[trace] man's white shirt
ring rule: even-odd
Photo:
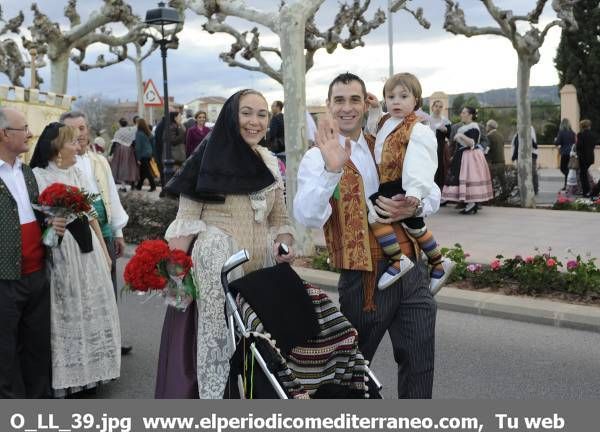
[[[294,201],[294,217],[296,221],[308,227],[322,228],[331,215],[332,210],[329,201],[337,185],[341,179],[342,173],[332,173],[325,170],[325,163],[319,149],[315,147],[307,151],[300,163],[297,181],[297,191]],[[366,199],[378,190],[379,184],[376,166],[362,131],[359,139],[351,142],[351,159],[361,175]],[[427,216],[436,212],[439,208],[441,193],[438,186],[434,184],[429,195],[423,199],[423,216]],[[346,138],[340,135],[339,139],[340,145],[344,147]]]
[[[4,161],[0,159],[0,177],[6,186],[16,202],[19,216],[20,225],[30,223],[36,220],[35,215],[30,200],[23,172],[22,171],[22,162],[18,157],[12,166]]]
[[[111,172],[107,173],[108,182],[108,191],[111,209],[111,227],[114,237],[118,238],[123,236],[122,228],[127,224],[129,218],[121,204],[117,189]],[[87,153],[82,156],[77,156],[77,161],[75,166],[82,171],[87,179],[91,189],[89,192],[96,194],[100,193],[95,176],[92,169],[92,163]]]

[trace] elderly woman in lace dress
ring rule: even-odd
[[[111,261],[97,220],[98,214],[92,210],[86,217],[76,219],[67,225],[67,229],[59,245],[48,250],[47,256],[50,272],[52,373],[52,386],[55,397],[63,397],[85,390],[93,389],[97,384],[110,381],[120,376],[121,357],[120,353],[121,341],[119,317],[110,275]],[[91,188],[86,177],[75,165],[79,147],[76,130],[61,123],[51,123],[42,131],[30,164],[41,192],[55,182],[90,191]]]
[[[191,397],[222,398],[229,370],[229,359],[235,347],[229,345],[224,317],[224,295],[220,280],[220,269],[230,255],[242,248],[248,249],[251,260],[243,266],[243,272],[247,273],[280,262],[292,262],[294,257],[293,248],[287,255],[278,255],[279,243],[293,245],[293,232],[284,201],[284,187],[276,158],[260,143],[264,140],[268,124],[268,105],[263,95],[253,90],[241,90],[227,100],[211,133],[167,186],[168,192],[180,194],[178,215],[168,228],[165,236],[171,247],[191,251],[194,267],[194,279],[198,290],[197,317],[171,309],[167,312],[161,345],[156,392],[156,398]],[[188,330],[197,326],[195,363],[186,354],[194,345]],[[197,377],[197,392],[194,381]]]

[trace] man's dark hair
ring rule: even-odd
[[[282,110],[284,105],[282,101],[277,100],[272,103],[277,106],[280,110]]]
[[[331,98],[332,88],[335,84],[341,83],[346,85],[353,81],[359,82],[362,88],[365,101],[367,97],[366,87],[364,82],[361,78],[354,74],[347,72],[337,76],[334,80],[330,83],[328,91],[328,100]]]
[[[118,122],[121,127],[126,127],[128,124],[127,120],[124,118],[120,118]]]
[[[62,124],[67,119],[71,119],[82,118],[86,120],[87,122],[87,117],[84,112],[78,111],[69,111],[62,114],[61,115],[59,120]]]

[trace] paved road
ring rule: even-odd
[[[440,311],[438,315],[436,349],[436,373],[434,391],[434,398],[513,399],[569,399],[600,398],[598,374],[600,367],[600,334],[445,311]],[[115,398],[153,398],[158,349],[164,309],[162,299],[127,295],[120,305],[123,334],[134,346],[132,353],[123,358],[121,379],[102,388],[96,397]],[[382,382],[387,383],[384,394],[387,399],[395,396],[395,367],[390,345],[386,337],[375,360],[373,368]]]

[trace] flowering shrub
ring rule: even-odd
[[[451,281],[466,280],[472,283],[476,287],[500,287],[507,286],[516,287],[518,292],[530,294],[553,291],[562,291],[582,295],[591,295],[600,296],[600,270],[595,263],[595,258],[583,259],[580,254],[567,261],[565,266],[556,256],[551,255],[551,249],[542,253],[536,247],[536,255],[523,257],[519,255],[512,258],[506,258],[499,255],[487,265],[467,263],[465,259],[467,256],[459,243],[452,248],[442,248],[443,254],[457,262],[457,269],[451,277]],[[574,253],[569,250],[570,255]],[[464,268],[464,272],[459,270]]]
[[[442,255],[450,259],[456,263],[455,269],[452,274],[449,278],[450,283],[460,280],[466,279],[468,273],[473,273],[477,271],[475,267],[468,268],[466,260],[470,255],[465,253],[460,244],[456,243],[453,248],[442,247],[441,250]]]
[[[588,211],[595,212],[600,212],[600,199],[593,201],[591,199],[583,198],[579,198],[575,199],[561,192],[559,192],[556,200],[552,208],[558,210]]]

